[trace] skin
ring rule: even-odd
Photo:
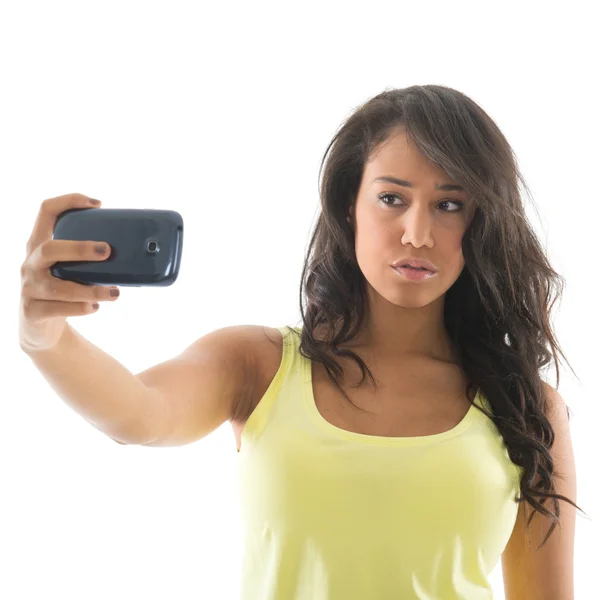
[[[389,139],[378,147],[365,167],[355,204],[350,208],[350,218],[354,229],[357,261],[367,281],[368,305],[367,318],[352,346],[385,361],[401,358],[427,358],[455,363],[455,353],[443,321],[444,298],[447,291],[459,277],[465,264],[462,252],[462,239],[477,208],[465,192],[436,190],[434,185],[446,183],[459,184],[438,166],[432,163],[409,140],[401,126]],[[425,258],[439,269],[435,277],[416,283],[403,277],[390,266],[399,258]],[[372,182],[376,177],[389,176],[410,181],[415,186],[410,188],[387,182]],[[398,195],[377,199],[381,193]],[[462,210],[456,201],[464,203]]]

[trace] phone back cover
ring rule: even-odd
[[[111,245],[111,254],[109,258],[99,261],[56,262],[51,268],[52,275],[61,279],[68,279],[82,284],[132,286],[169,286],[177,280],[181,260],[183,240],[183,220],[179,212],[168,210],[142,209],[71,209],[58,216],[52,239],[92,241],[104,241]]]

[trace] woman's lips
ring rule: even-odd
[[[428,279],[436,275],[436,273],[426,270],[419,269],[415,269],[410,267],[393,267],[395,271],[405,278],[412,281],[423,281]]]

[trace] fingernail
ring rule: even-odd
[[[117,288],[112,288],[109,293],[111,297],[118,297],[120,294],[120,290]]]
[[[107,250],[108,252],[108,247],[104,244],[99,244],[95,246],[95,251],[100,254],[106,254]]]
[[[90,203],[96,206],[100,205],[101,203],[101,201],[96,199],[89,199]]]

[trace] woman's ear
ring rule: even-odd
[[[354,217],[354,207],[352,204],[349,209],[349,215],[347,216],[347,220],[352,226],[352,221]]]

